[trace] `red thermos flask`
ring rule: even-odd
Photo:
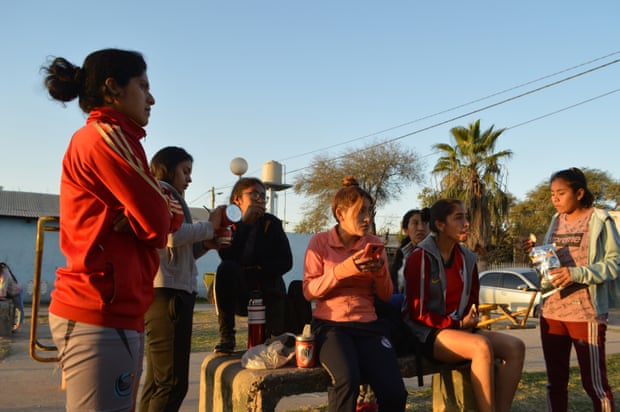
[[[263,301],[261,291],[253,291],[248,304],[248,348],[264,343],[266,339],[265,334],[265,307]]]

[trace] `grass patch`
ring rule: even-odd
[[[513,412],[521,412],[542,411],[546,410],[546,372],[531,372],[523,374],[511,410]],[[218,340],[218,325],[214,307],[210,307],[206,310],[197,310],[194,315],[194,325],[192,341],[192,352],[212,351]],[[569,412],[579,412],[592,409],[590,398],[586,394],[582,387],[578,367],[572,367],[570,371],[569,390]],[[407,411],[432,411],[432,390],[428,388],[414,388],[409,390],[407,405]],[[608,379],[612,388],[620,388],[620,353],[607,356]],[[247,318],[236,317],[237,333],[237,348],[241,349],[247,346]],[[294,412],[322,412],[327,410],[326,405],[316,408],[300,409]],[[620,411],[620,393],[615,392],[616,409]],[[430,376],[425,378],[430,380]]]
[[[208,352],[213,351],[214,347],[219,341],[219,337],[217,317],[215,313],[215,309],[210,307],[208,310],[199,310],[194,312],[191,351],[194,352]],[[243,317],[236,317],[235,321],[236,329],[236,337],[237,349],[247,348],[247,318]]]
[[[547,410],[546,401],[546,372],[523,373],[510,412],[520,412],[543,411]],[[578,367],[571,367],[569,385],[569,403],[568,412],[578,412],[592,410],[591,400],[582,388]],[[432,388],[421,388],[419,389],[409,389],[406,411],[432,411]],[[612,389],[620,387],[620,353],[607,356],[607,366],[609,383]],[[306,408],[288,412],[320,412],[327,411],[326,405],[316,408]],[[616,410],[620,410],[620,395],[617,391],[614,393]]]
[[[530,373],[524,373],[520,382],[511,411],[516,412],[524,412],[536,410],[546,410],[546,372],[532,372]],[[582,386],[579,372],[579,368],[576,366],[570,368],[569,391],[569,403],[568,412],[575,412],[592,410],[592,405],[590,399],[585,392]],[[617,390],[620,386],[620,354],[607,355],[607,370],[609,383],[614,393],[615,406],[616,410],[620,410],[620,394]]]

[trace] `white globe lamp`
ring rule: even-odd
[[[244,158],[240,157],[235,157],[237,158],[232,159],[230,163],[230,168],[231,172],[241,178],[242,175],[247,172],[248,167],[248,163],[247,162]]]

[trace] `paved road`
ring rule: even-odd
[[[64,393],[60,388],[60,371],[55,363],[44,363],[32,360],[29,355],[29,323],[13,336],[10,354],[0,364],[2,382],[12,382],[12,386],[0,385],[0,398],[2,402],[2,410],[8,412],[24,412],[38,410],[49,412],[64,412]],[[526,357],[525,372],[544,371],[544,366],[537,328],[517,330],[506,330],[507,333],[517,336],[524,340],[528,348]],[[200,376],[200,369],[205,353],[192,353],[190,371],[190,388],[180,412],[196,412],[198,408]],[[284,411],[305,406],[326,404],[326,395],[322,393],[285,398],[279,403],[278,410]],[[608,354],[620,353],[620,310],[615,310],[611,313],[607,339]],[[45,326],[39,329],[40,342],[49,344],[49,329]],[[417,379],[407,379],[408,388],[417,388]],[[198,305],[197,310],[212,310],[212,305]],[[425,382],[430,385],[430,377],[425,377]],[[576,365],[576,360],[573,354],[572,363]],[[536,319],[531,322],[536,327]],[[43,357],[47,354],[38,351]],[[29,320],[29,308],[26,308]]]

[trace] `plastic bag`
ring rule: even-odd
[[[241,366],[248,369],[273,369],[281,367],[285,365],[295,357],[295,335],[291,333],[285,333],[274,338],[268,340],[263,344],[257,345],[247,350],[243,355],[241,359]]]
[[[546,244],[548,245],[537,246],[533,247],[529,255],[531,261],[536,271],[540,274],[541,285],[540,289],[543,299],[561,289],[554,286],[551,280],[552,276],[549,271],[560,267],[560,263],[556,253],[555,244]]]

